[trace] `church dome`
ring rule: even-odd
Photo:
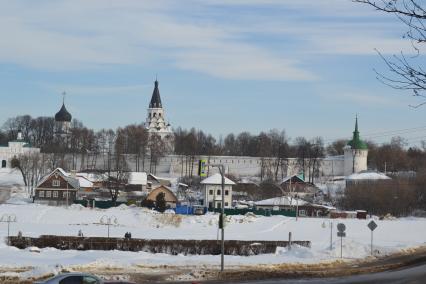
[[[65,104],[63,104],[60,110],[55,115],[55,121],[60,122],[71,122],[72,118],[72,116],[67,110],[65,106]]]

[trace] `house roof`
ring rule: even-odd
[[[221,174],[217,173],[213,175],[209,177],[208,177],[200,182],[202,184],[213,184],[218,185],[222,184],[222,178]],[[225,184],[228,185],[235,185],[236,183],[226,177],[225,178]]]
[[[158,86],[158,82],[156,79],[155,84],[155,85],[152,96],[149,106],[149,108],[162,108],[162,106],[159,89]]]
[[[133,185],[146,185],[147,183],[147,174],[144,172],[131,172],[129,173],[128,184]]]
[[[382,173],[378,172],[368,171],[363,171],[361,172],[352,174],[346,177],[346,180],[387,180],[391,179],[391,178]]]
[[[164,190],[170,193],[173,199],[174,200],[168,200],[167,196],[165,197],[167,202],[177,202],[177,200],[178,200],[176,195],[169,187],[162,185],[160,185],[154,189],[148,194],[147,199],[155,200],[157,193],[156,192]]]
[[[77,178],[79,182],[80,187],[87,188],[91,188],[93,187],[93,183],[86,178],[81,176],[77,176]]]
[[[82,172],[84,173],[78,173],[76,174],[77,176],[86,178],[88,180],[93,183],[95,182],[99,182],[106,181],[107,179],[107,175],[102,173],[88,173]]]
[[[303,174],[295,175],[297,174],[290,176],[284,178],[281,183],[283,183],[287,182],[291,179],[292,180],[296,179],[300,182],[304,183],[305,182],[303,178],[302,177]]]
[[[79,188],[79,181],[78,179],[73,177],[62,169],[63,168],[57,168],[54,170],[49,174],[43,177],[39,182],[36,187],[38,187],[46,181],[46,180],[57,172],[74,188],[77,189]]]
[[[280,196],[282,197],[277,197],[263,200],[255,202],[255,205],[266,206],[294,206],[298,205],[300,206],[308,204],[309,203],[301,199],[293,198],[286,196]]]

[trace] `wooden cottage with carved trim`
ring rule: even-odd
[[[39,203],[51,205],[60,205],[73,204],[73,203],[77,196],[77,192],[79,189],[79,182],[77,178],[67,173],[61,168],[57,168],[51,173],[44,177],[38,184],[35,190],[34,202]]]

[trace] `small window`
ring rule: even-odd
[[[229,190],[225,190],[225,195],[229,195]]]
[[[2,168],[6,168],[7,164],[7,161],[6,160],[2,160],[1,168],[2,166]]]
[[[228,202],[225,202],[225,207],[228,207]]]
[[[44,191],[39,191],[38,196],[40,197],[44,197]]]
[[[70,195],[70,192],[63,192],[63,198],[67,198],[67,194],[69,198]]]
[[[50,198],[51,196],[51,191],[46,191],[46,198]]]
[[[209,190],[209,195],[213,195],[213,190]]]
[[[217,195],[221,195],[221,190],[217,190]]]
[[[58,191],[53,191],[53,197],[56,198],[58,197]]]
[[[219,201],[216,205],[216,208],[220,209],[221,208],[221,204]]]
[[[53,180],[52,181],[52,186],[55,187],[60,187],[60,180],[59,179],[55,179]]]

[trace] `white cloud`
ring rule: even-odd
[[[65,70],[83,68],[98,68],[110,64],[143,64],[161,61],[177,67],[226,78],[257,79],[272,78],[282,80],[309,80],[313,78],[312,74],[298,66],[296,61],[284,57],[275,55],[266,48],[239,40],[237,36],[220,27],[204,21],[197,22],[185,21],[174,18],[172,13],[166,13],[169,2],[161,0],[162,4],[144,6],[148,2],[130,1],[100,1],[89,2],[80,0],[71,2],[57,1],[51,6],[49,1],[42,5],[28,9],[23,5],[11,4],[3,1],[3,13],[0,12],[0,33],[4,39],[0,42],[0,61],[14,63],[30,67],[54,70]]]
[[[263,0],[209,0],[205,2],[191,0],[175,2],[166,0],[156,1],[109,0],[39,1],[35,3],[26,1],[0,1],[0,61],[20,64],[28,67],[55,70],[65,70],[87,68],[101,68],[109,64],[138,65],[166,64],[178,68],[230,79],[314,80],[320,74],[313,74],[309,69],[309,56],[320,54],[344,54],[357,55],[374,54],[374,47],[388,53],[396,53],[404,46],[404,42],[388,32],[389,24],[380,21],[360,22],[359,18],[366,18],[369,10],[365,6],[342,0],[285,0],[281,1]],[[212,5],[227,6],[234,5],[267,7],[272,9],[276,6],[284,7],[283,15],[273,15],[255,10],[236,15],[235,19],[223,21],[210,11]],[[275,41],[282,42],[283,47],[277,47],[270,44]],[[345,17],[353,21],[347,24]],[[301,13],[292,13],[289,8]],[[268,37],[263,41],[258,39],[263,37]]]
[[[330,92],[324,92],[319,95],[328,100],[344,102],[350,103],[365,107],[397,107],[406,106],[405,102],[398,96],[392,96],[391,94],[387,94],[383,95],[363,90],[334,90]]]

